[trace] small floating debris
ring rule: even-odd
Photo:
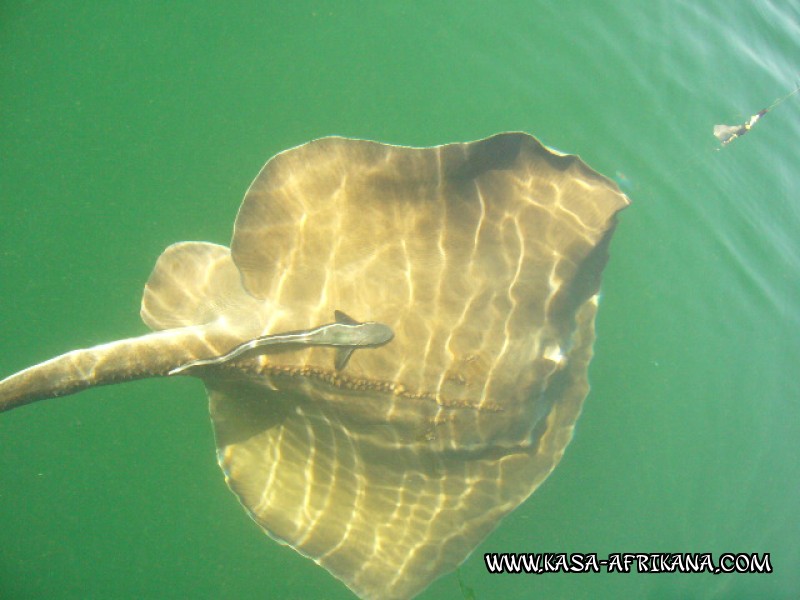
[[[740,125],[715,125],[713,129],[713,134],[720,142],[722,146],[724,146],[747,133],[764,115],[792,96],[800,91],[800,83],[794,90],[784,96],[777,99],[768,107],[751,116],[747,121]]]

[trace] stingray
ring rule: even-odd
[[[570,440],[588,388],[598,290],[618,212],[630,203],[613,182],[591,169],[576,156],[551,151],[526,133],[504,133],[479,141],[419,149],[329,136],[283,152],[268,161],[247,191],[236,220],[231,247],[191,241],[172,245],[161,254],[145,287],[140,316],[153,333],[67,353],[17,373],[0,382],[0,411],[106,384],[172,374],[200,378],[207,388],[219,462],[227,483],[254,520],[268,535],[321,565],[363,599],[412,598],[436,578],[457,568],[498,523],[532,494],[556,466]],[[340,324],[333,337],[318,338],[335,313]],[[350,361],[336,360],[343,350]]]

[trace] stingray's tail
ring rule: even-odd
[[[198,357],[218,351],[209,344],[206,327],[198,326],[163,331],[69,352],[23,370],[0,381],[0,412],[5,411],[40,400],[72,394],[90,387],[165,375],[172,369]]]

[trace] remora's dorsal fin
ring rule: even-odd
[[[342,311],[336,309],[334,312],[335,319],[337,323],[340,323],[352,325],[357,325],[362,324],[357,321]]]
[[[346,346],[337,348],[335,354],[335,368],[337,371],[341,370],[345,368],[351,356],[357,347],[353,346]]]

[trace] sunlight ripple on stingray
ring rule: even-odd
[[[269,535],[319,563],[363,599],[411,598],[442,574],[454,570],[486,536],[539,486],[561,459],[588,390],[587,371],[592,352],[596,298],[618,212],[630,203],[613,182],[590,169],[579,158],[550,151],[528,134],[508,133],[470,143],[415,149],[342,138],[323,138],[281,153],[268,162],[248,190],[236,221],[231,247],[187,241],[165,249],[144,289],[141,316],[154,333],[65,354],[0,381],[0,411],[109,383],[179,372],[202,379],[208,391],[220,463],[228,484],[252,517]],[[219,360],[209,361],[264,335],[265,339]],[[382,331],[379,339],[356,340],[361,331]],[[343,345],[349,359],[333,364]]]

